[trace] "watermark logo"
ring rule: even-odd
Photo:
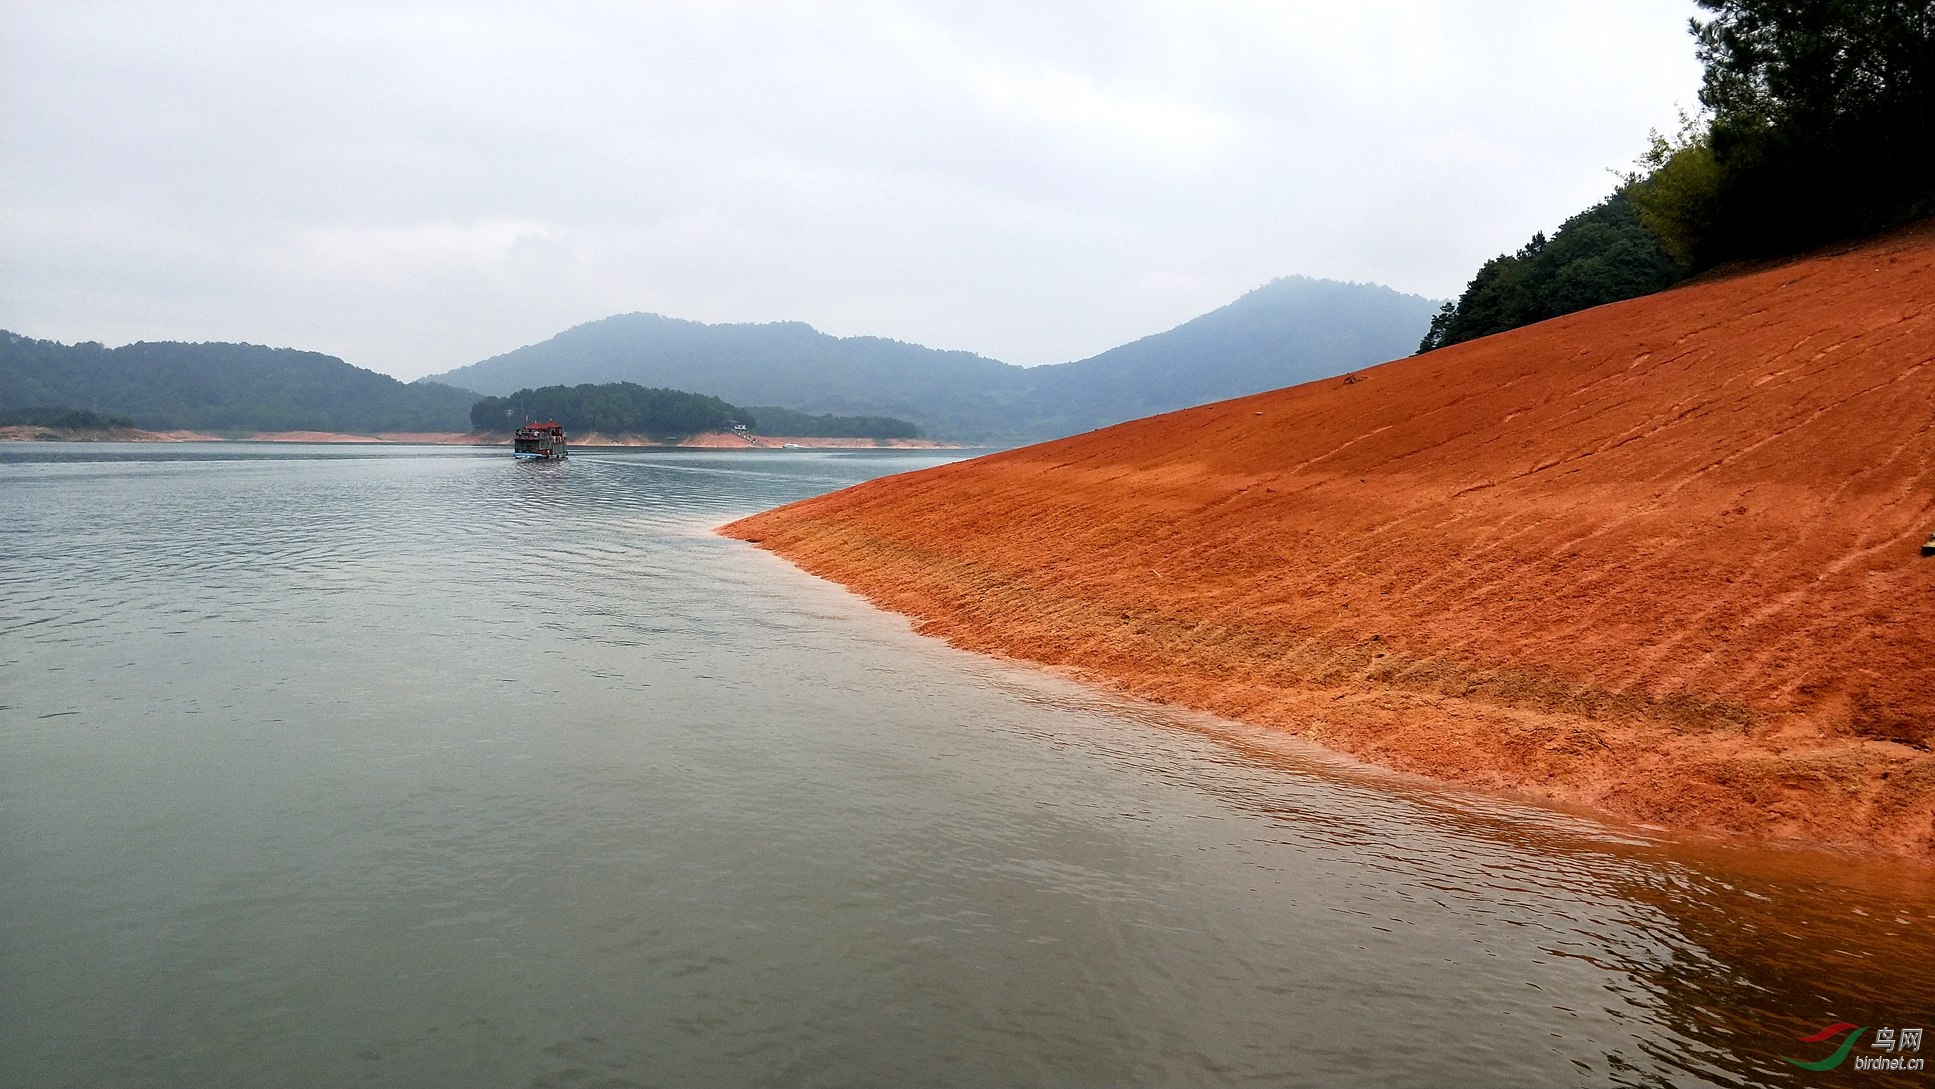
[[[1827,1058],[1817,1061],[1803,1061],[1782,1055],[1783,1060],[1797,1067],[1812,1071],[1824,1071],[1836,1068],[1845,1061],[1860,1036],[1866,1031],[1866,1027],[1859,1027],[1847,1022],[1836,1022],[1809,1036],[1799,1038],[1799,1042],[1811,1044],[1824,1042],[1839,1034],[1853,1030]]]
[[[1883,1027],[1876,1030],[1873,1040],[1865,1050],[1885,1052],[1879,1055],[1858,1054],[1854,1056],[1854,1069],[1858,1071],[1916,1071],[1924,1069],[1923,1061],[1919,1056],[1909,1057],[1906,1052],[1920,1052],[1924,1029]],[[1783,1060],[1801,1069],[1818,1072],[1836,1069],[1846,1061],[1867,1029],[1848,1022],[1835,1022],[1811,1035],[1799,1038],[1799,1043],[1818,1044],[1846,1034],[1834,1051],[1823,1059],[1811,1061],[1782,1056]]]

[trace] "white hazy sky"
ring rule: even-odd
[[[0,327],[58,341],[223,340],[315,349],[406,379],[476,361],[608,314],[641,310],[712,322],[804,320],[830,333],[880,335],[1027,364],[1071,361],[1180,323],[1283,274],[1370,281],[1433,297],[1455,296],[1482,260],[1594,203],[1698,89],[1686,0],[1249,3],[210,3],[0,2]]]

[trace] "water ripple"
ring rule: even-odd
[[[939,459],[890,454],[590,452],[561,465],[517,466],[496,451],[56,447],[0,453],[9,518],[0,524],[0,979],[0,1060],[28,1084],[739,1084],[1802,1084],[1780,1055],[1830,1020],[1909,1026],[1935,1004],[1926,969],[1935,902],[1926,874],[1853,859],[1720,849],[1378,772],[1266,732],[1114,697],[930,643],[850,595],[708,530],[738,514]]]

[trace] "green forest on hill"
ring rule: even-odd
[[[553,421],[576,433],[641,434],[662,437],[677,437],[730,428],[745,421],[746,412],[715,397],[662,388],[649,388],[627,382],[601,384],[559,385],[522,389],[504,397],[484,397],[472,406],[469,419],[477,430],[499,430],[534,421]]]
[[[709,431],[729,430],[738,425],[765,434],[808,437],[919,438],[921,429],[910,422],[889,417],[847,417],[808,414],[782,408],[744,409],[714,397],[665,388],[649,388],[629,381],[569,386],[559,385],[522,389],[503,397],[487,397],[474,403],[469,416],[477,430],[497,430],[530,421],[554,421],[576,433],[640,434],[664,438],[678,438]]]
[[[1566,221],[1549,240],[1540,232],[1518,251],[1487,260],[1461,295],[1437,314],[1418,350],[1426,351],[1583,309],[1664,289],[1692,274],[1735,261],[1784,256],[1935,213],[1935,6],[1924,0],[1696,0],[1712,17],[1689,22],[1703,70],[1700,114],[1686,119],[1675,137],[1651,133],[1649,150],[1608,200]]]
[[[108,416],[90,411],[56,406],[0,409],[0,426],[26,425],[39,427],[82,430],[132,429],[136,424],[125,416]]]
[[[1448,302],[1434,318],[1419,351],[1485,336],[1609,302],[1646,295],[1670,287],[1686,275],[1685,267],[1668,253],[1655,233],[1645,225],[1630,198],[1622,189],[1598,205],[1567,220],[1549,241],[1541,231],[1515,254],[1503,254],[1484,263],[1457,302]]]
[[[912,422],[888,416],[844,416],[828,414],[812,414],[776,406],[755,406],[748,410],[752,419],[745,421],[749,428],[766,435],[789,437],[912,439],[924,437],[921,428]]]
[[[448,432],[465,430],[465,413],[476,394],[437,383],[405,383],[318,353],[243,344],[146,342],[111,348],[92,342],[68,345],[0,331],[0,394],[6,410],[67,409],[129,419],[138,427],[157,430],[186,429],[217,432],[320,431],[366,434],[382,432]]]

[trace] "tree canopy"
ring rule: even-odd
[[[1503,254],[1483,264],[1461,297],[1436,315],[1419,351],[1495,333],[1583,308],[1661,290],[1686,275],[1732,260],[1779,256],[1935,213],[1935,5],[1927,0],[1696,0],[1711,17],[1689,21],[1703,69],[1702,114],[1687,119],[1672,138],[1655,133],[1637,171],[1607,201],[1565,222],[1549,242],[1541,232],[1514,254]]]
[[[7,408],[0,411],[0,426],[25,425],[69,429],[131,429],[135,426],[132,420],[123,416],[107,416],[90,411],[57,406],[40,406],[25,408]]]
[[[602,384],[559,385],[522,389],[504,397],[487,397],[474,403],[470,411],[471,422],[479,431],[513,428],[529,421],[556,421],[572,432],[600,432],[608,434],[638,434],[670,438],[729,428],[742,422],[750,426],[749,413],[717,398],[666,388],[648,388],[628,381]]]
[[[912,422],[888,416],[843,416],[827,414],[811,414],[777,406],[757,406],[748,410],[752,418],[746,422],[762,434],[793,437],[879,438],[886,439],[923,437],[922,429]]]
[[[1935,5],[1925,0],[1697,0],[1712,17],[1690,21],[1704,72],[1700,100],[1710,116],[1687,126],[1675,141],[1656,137],[1633,195],[1645,221],[1697,270],[1733,259],[1774,256],[1877,230],[1935,211]]]
[[[1434,319],[1418,350],[1423,351],[1499,332],[1590,307],[1659,291],[1683,277],[1685,269],[1668,254],[1658,237],[1643,222],[1622,189],[1598,205],[1567,220],[1549,241],[1541,231],[1514,254],[1503,254],[1484,263],[1458,300],[1447,304]]]

